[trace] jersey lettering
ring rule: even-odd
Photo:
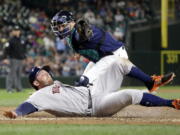
[[[54,87],[53,85],[52,92],[53,94],[58,93],[60,93],[60,86],[59,85],[55,85]]]

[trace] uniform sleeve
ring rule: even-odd
[[[39,110],[30,103],[26,102],[25,102],[23,103],[16,108],[15,112],[16,112],[18,116],[23,116],[28,114],[33,113]]]

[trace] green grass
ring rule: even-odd
[[[170,89],[175,90],[180,90],[180,85],[178,86],[163,86],[158,89],[161,90],[172,90]],[[131,88],[134,89],[148,89],[146,87],[142,86],[133,86],[129,87],[122,87],[121,89]]]
[[[172,93],[168,92],[164,93],[160,93],[160,92],[155,95],[168,99],[180,99],[180,90],[179,93]]]
[[[172,90],[170,89],[175,90],[180,90],[180,86],[162,86],[164,87],[160,87],[160,89],[165,90]]]
[[[22,92],[18,92],[10,93],[6,92],[4,89],[0,89],[0,106],[16,106],[23,102],[25,100],[29,97],[30,93],[34,92],[33,91],[32,89],[26,89]]]
[[[4,124],[0,126],[0,135],[51,135],[49,134],[54,135],[173,135],[179,135],[180,131],[180,130],[179,126],[175,125],[52,125],[48,124],[44,125],[10,125]]]
[[[166,87],[162,87],[158,90],[156,95],[161,97],[169,99],[173,99],[180,98],[180,86],[164,86]],[[147,89],[144,87],[129,87],[127,88],[137,89],[141,89],[139,90]],[[126,89],[126,87],[121,88],[124,89]],[[178,91],[179,89],[179,92],[175,92],[173,91]],[[172,89],[172,93],[171,91]]]

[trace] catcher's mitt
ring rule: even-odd
[[[18,116],[17,115],[15,112],[11,111],[5,111],[3,114],[4,116],[8,118],[14,119]]]
[[[82,18],[80,19],[76,22],[76,28],[80,36],[80,40],[83,41],[85,41],[89,39],[93,34],[93,32],[90,25],[88,21]]]

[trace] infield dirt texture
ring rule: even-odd
[[[15,108],[16,107],[0,107],[0,124],[4,124],[2,123],[9,124],[59,124],[143,124],[141,125],[148,124],[169,124],[180,125],[180,110],[176,110],[172,108],[166,107],[145,107],[137,105],[131,105],[123,109],[113,116],[111,117],[103,117],[99,118],[95,117],[67,117],[59,118],[61,117],[56,117],[45,112],[39,112],[29,115],[25,117],[21,117],[14,120],[13,120],[6,118],[2,115],[4,110],[11,110]],[[166,90],[166,92],[175,92],[179,93],[180,91],[180,90],[176,89],[178,90]],[[179,96],[180,98],[180,93]]]

